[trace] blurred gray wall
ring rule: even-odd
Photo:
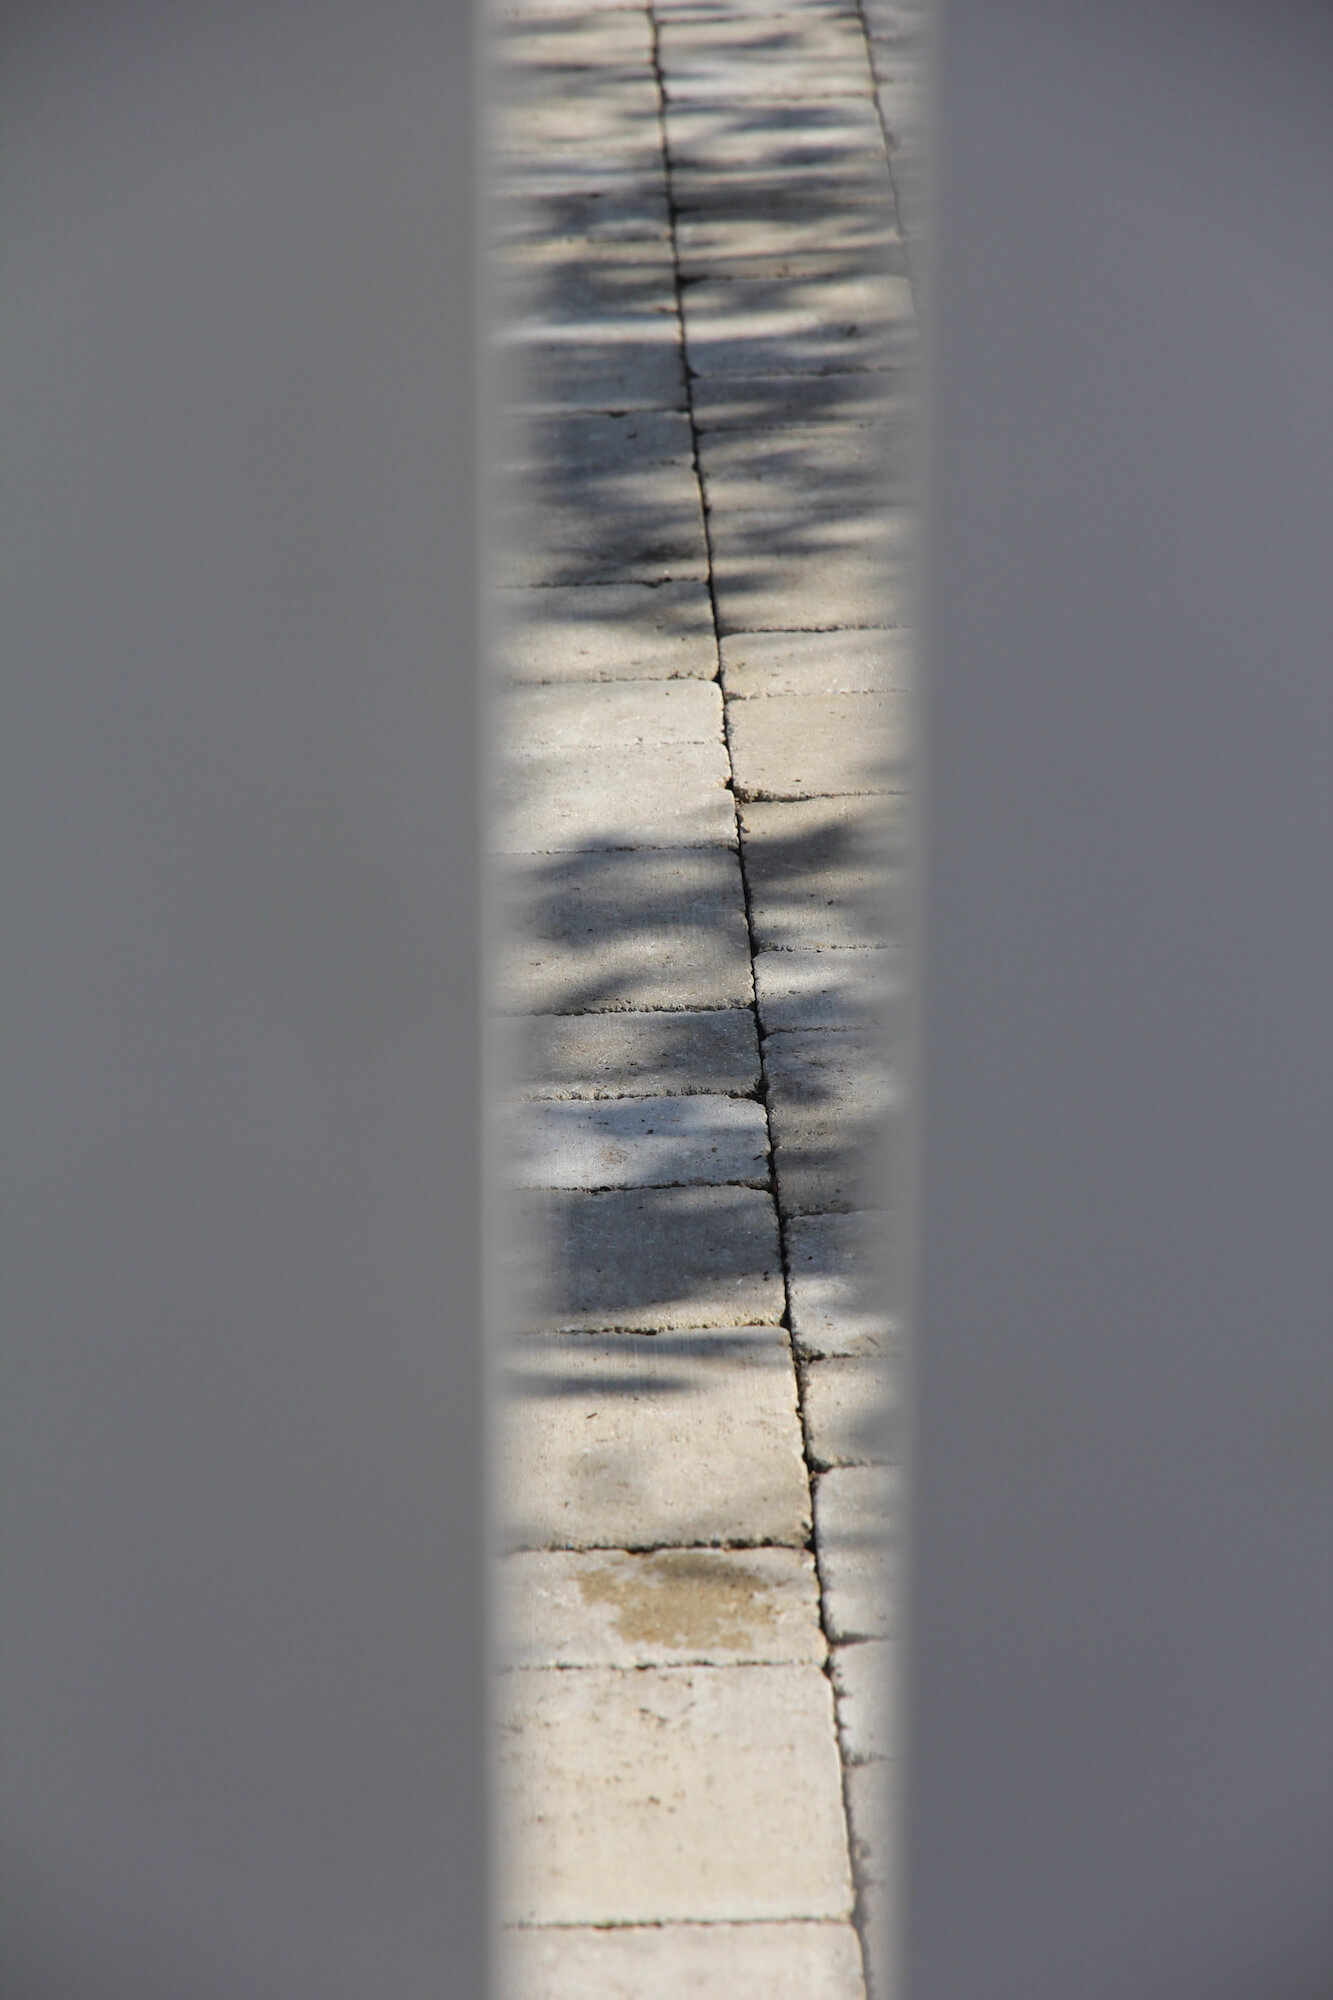
[[[485,1925],[479,1408],[477,720],[472,503],[472,23],[464,2],[14,0],[0,25],[4,641],[3,1478],[3,1891],[0,1986],[8,2000],[430,2000],[481,1993]]]
[[[1310,0],[944,0],[939,20],[930,338],[933,415],[920,996],[915,1514],[911,1589],[904,2000],[1314,2000],[1333,1991],[1333,1285],[1333,953],[1333,368],[1333,13]]]

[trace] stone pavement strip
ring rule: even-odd
[[[505,1935],[501,1991],[515,2000],[864,2000],[884,1993],[890,1871],[881,1807],[892,1750],[898,1333],[878,1257],[892,1192],[875,1151],[896,1091],[886,1060],[902,982],[895,897],[906,821],[912,517],[904,499],[919,176],[915,118],[922,0],[493,0],[504,86],[492,178],[503,474],[496,848],[510,905],[496,995],[511,1087],[504,1131],[518,1252],[501,1413],[498,1727]]]

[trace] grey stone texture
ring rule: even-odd
[[[732,1665],[807,1662],[822,1666],[826,1656],[813,1558],[807,1551],[782,1547],[735,1549],[677,1547],[636,1553],[614,1550],[517,1552],[502,1563],[499,1587],[501,1618],[500,1657],[504,1665],[530,1667]],[[840,1710],[859,1697],[860,1682],[853,1672],[854,1692],[839,1692]]]
[[[743,887],[736,853],[720,850],[615,851],[521,857],[506,863],[504,880],[511,912],[499,977],[500,1003],[514,1010],[567,1013],[617,1009],[690,1009],[750,1006],[753,989]]]
[[[862,1208],[874,1174],[874,1147],[892,1102],[892,1082],[879,1037],[853,1032],[784,1031],[769,1036],[764,1045],[764,1063],[769,1082],[775,1172],[783,1215]]]
[[[514,1189],[506,1385],[499,1407],[503,1721],[505,1992],[515,2000],[859,2000],[886,1991],[886,1847],[868,1787],[892,1746],[883,1688],[893,1610],[896,1351],[880,1153],[892,1095],[883,1057],[901,987],[897,885],[906,846],[913,532],[899,477],[911,453],[914,269],[896,198],[907,152],[884,143],[880,107],[906,132],[919,16],[874,0],[501,0],[500,43],[513,79],[487,217],[500,265],[498,596],[490,653],[500,751],[493,844],[510,917],[494,975],[508,1121],[496,1134]]]
[[[814,1488],[816,1551],[828,1636],[835,1643],[887,1637],[894,1628],[900,1486],[897,1468],[877,1466],[836,1468],[818,1475]]]
[[[786,1224],[790,1320],[796,1352],[806,1358],[825,1356],[871,1357],[887,1353],[895,1336],[895,1323],[889,1310],[884,1260],[886,1220],[883,1214],[850,1213],[792,1216]]]
[[[666,1546],[767,1543],[803,1548],[810,1528],[810,1500],[789,1353],[780,1328],[743,1328],[650,1335],[527,1337],[512,1343],[500,1409],[500,1479],[506,1542],[515,1549],[651,1549]]]
[[[617,1013],[535,1017],[512,1024],[518,1031],[513,1067],[515,1095],[552,1098],[639,1098],[699,1092],[750,1095],[757,1090],[761,1076],[755,1020],[747,1010],[720,1009],[709,1012],[631,1014]]]
[[[513,1920],[565,1924],[842,1918],[851,1914],[852,1890],[829,1681],[815,1665],[775,1665],[736,1669],[709,1667],[512,1673],[504,1677],[499,1780],[508,1869],[500,1900]]]
[[[546,1330],[644,1330],[779,1323],[785,1306],[776,1219],[770,1195],[742,1186],[629,1190],[592,1193],[554,1191],[527,1195],[524,1227],[531,1241],[544,1244],[547,1283],[535,1325]]]
[[[859,1940],[850,1923],[796,1921],[735,1924],[672,1924],[597,1929],[574,1927],[517,1929],[505,1939],[506,1993],[521,1993],[523,2000],[677,2000],[684,1994],[691,2000],[864,2000]]]
[[[525,1103],[515,1107],[518,1132],[519,1185],[534,1188],[582,1188],[700,1186],[740,1183],[766,1187],[770,1173],[766,1116],[761,1104],[742,1098],[694,1095],[643,1099]]]
[[[688,677],[710,680],[717,672],[717,649],[707,582],[703,578],[648,584],[642,583],[557,586],[497,592],[497,645],[502,671],[515,681],[538,683],[655,680]]]

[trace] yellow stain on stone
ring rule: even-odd
[[[579,1574],[579,1585],[585,1604],[607,1606],[613,1614],[618,1635],[628,1644],[680,1648],[743,1650],[777,1623],[771,1580],[751,1568],[708,1551],[670,1550],[644,1555],[629,1555]]]

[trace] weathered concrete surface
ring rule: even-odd
[[[738,1183],[767,1186],[770,1175],[767,1124],[763,1106],[748,1099],[694,1095],[610,1101],[554,1101],[516,1106],[518,1181],[524,1187],[570,1189],[583,1188],[701,1186]]]
[[[500,995],[507,1008],[537,1012],[713,1008],[751,1005],[753,990],[744,896],[737,855],[720,850],[615,851],[535,857],[506,864],[506,884],[514,914],[500,970]]]
[[[757,953],[753,962],[759,1016],[766,1034],[785,1029],[827,1029],[866,1028],[888,1022],[893,1001],[900,996],[902,983],[899,962],[891,951],[862,948],[826,947],[818,950]]]
[[[836,1213],[791,1217],[786,1226],[790,1319],[796,1351],[804,1357],[829,1356],[874,1357],[888,1353],[895,1326],[887,1309],[881,1272],[882,1246],[874,1240],[886,1227],[883,1214]]]
[[[501,1425],[501,1489],[507,1538],[513,1547],[647,1549],[669,1545],[770,1543],[802,1547],[810,1529],[810,1497],[786,1341],[779,1329],[747,1328],[657,1335],[537,1337],[519,1340],[510,1355]]]
[[[771,1196],[749,1188],[724,1186],[704,1188],[680,1187],[588,1193],[554,1191],[526,1195],[526,1225],[533,1238],[544,1241],[548,1281],[536,1325],[547,1331],[617,1329],[650,1331],[705,1326],[727,1327],[779,1323],[785,1306],[777,1227]]]
[[[893,1100],[891,1079],[878,1038],[851,1032],[784,1031],[770,1035],[764,1045],[764,1064],[770,1083],[770,1113],[779,1201],[784,1215],[863,1208],[873,1172],[872,1150]]]
[[[612,681],[596,687],[555,685],[520,687],[505,694],[500,720],[507,737],[527,754],[535,750],[563,751],[594,748],[614,752],[631,745],[722,743],[723,719],[720,692],[713,682],[683,679],[648,682]]]
[[[659,743],[630,742],[614,750],[539,750],[507,760],[502,773],[494,838],[497,852],[506,854],[662,847],[732,846],[737,839],[728,763],[722,743],[676,741]]]
[[[880,510],[867,507],[857,519],[833,508],[823,513],[809,513],[794,496],[783,509],[710,518],[713,554],[711,572],[721,634],[750,630],[819,630],[846,627],[876,627],[908,620],[912,607],[908,568],[910,553],[906,529]]]
[[[736,793],[745,800],[788,800],[853,793],[873,793],[895,788],[895,765],[900,774],[906,755],[903,698],[892,694],[848,693],[825,695],[782,695],[727,702],[727,726]]]
[[[857,18],[794,10],[768,19],[680,20],[669,18],[661,29],[660,46],[664,83],[668,100],[732,103],[737,97],[794,98],[806,104],[811,98],[847,96],[873,88],[865,39]]]
[[[896,1462],[901,1450],[900,1384],[883,1357],[839,1357],[810,1361],[802,1379],[807,1458],[816,1469]]]
[[[502,1825],[507,1826],[510,1881],[501,1901],[512,1918],[531,1923],[610,1923],[846,1917],[853,1902],[829,1682],[814,1665],[779,1665],[747,1668],[589,1669],[560,1672],[515,1671],[505,1677],[500,1775]]]
[[[527,1928],[508,1934],[504,1961],[511,1984],[503,1990],[522,1994],[524,2000],[676,2000],[684,1994],[691,2000],[864,2000],[859,1940],[848,1922],[782,1922],[708,1925],[670,1924],[645,1928]]]
[[[745,803],[740,818],[750,896],[750,920],[756,944],[762,949],[804,949],[831,946],[870,946],[886,944],[893,913],[892,892],[905,838],[903,804],[890,799],[850,798],[781,804]]]
[[[900,1751],[894,1728],[895,1681],[895,1649],[893,1641],[871,1641],[834,1648],[831,1661],[838,1726],[845,1762],[857,1764],[892,1758]]]
[[[706,581],[702,578],[651,583],[604,583],[501,591],[496,608],[502,666],[510,678],[523,682],[643,681],[687,676],[709,680],[716,672],[717,648]]]
[[[814,1487],[816,1547],[827,1630],[834,1643],[886,1637],[894,1627],[897,1515],[901,1485],[894,1467],[849,1467],[823,1472]]]
[[[518,1031],[513,1067],[516,1095],[554,1098],[648,1097],[698,1092],[749,1095],[756,1091],[761,1077],[755,1019],[746,1009],[720,1009],[716,1011],[642,1014],[606,1013],[569,1016],[539,1016],[510,1024]]]
[[[902,630],[865,631],[735,634],[722,641],[720,650],[724,688],[729,698],[777,695],[819,696],[876,693],[910,687],[910,635]]]
[[[505,1558],[500,1579],[501,1658],[509,1666],[539,1667],[810,1663],[821,1666],[826,1656],[813,1560],[805,1550],[769,1547],[735,1550],[689,1547],[630,1553],[610,1549],[519,1553]],[[856,1696],[839,1694],[843,1704]]]

